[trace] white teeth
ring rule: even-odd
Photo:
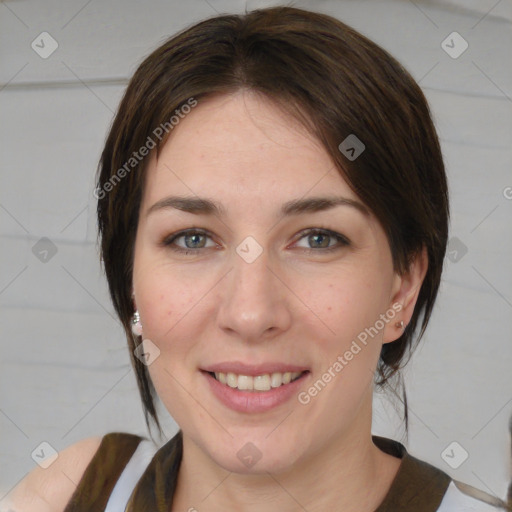
[[[300,376],[303,372],[289,372],[281,373],[277,372],[270,374],[266,374],[255,376],[238,375],[233,373],[229,373],[215,372],[215,378],[222,383],[227,385],[232,388],[236,388],[240,390],[259,391],[268,391],[272,388],[276,388],[288,383]]]
[[[243,390],[252,390],[253,388],[253,378],[252,378],[248,376],[241,375],[239,376],[238,377],[238,389]]]
[[[278,373],[273,373],[271,377],[271,385],[273,388],[278,387],[281,385],[282,381],[282,374]]]

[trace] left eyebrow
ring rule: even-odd
[[[356,209],[368,217],[369,211],[366,206],[359,202],[348,198],[336,196],[330,197],[317,197],[302,199],[297,199],[284,203],[281,209],[281,217],[324,211],[339,206],[348,206]],[[224,207],[211,199],[196,197],[170,196],[158,201],[148,209],[146,216],[155,211],[159,210],[172,208],[194,214],[215,215],[222,216],[226,213]]]
[[[293,200],[284,204],[281,211],[281,215],[284,216],[300,214],[308,212],[315,212],[324,211],[339,206],[349,206],[356,209],[368,217],[370,213],[366,206],[359,202],[348,198],[336,196],[331,196],[329,197],[315,197],[304,199]]]

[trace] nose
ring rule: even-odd
[[[250,342],[269,339],[287,330],[291,324],[290,295],[292,295],[283,278],[275,268],[271,268],[265,250],[255,261],[248,263],[234,251],[233,258],[233,267],[226,277],[218,310],[218,326],[230,335],[235,335],[241,339]]]

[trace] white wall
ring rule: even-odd
[[[108,1],[6,0],[0,3],[0,178],[0,345],[0,499],[35,465],[30,453],[44,440],[58,450],[82,438],[117,430],[145,434],[145,425],[123,335],[110,303],[97,254],[93,178],[102,144],[126,81],[142,58],[176,30],[217,12],[237,12],[279,3],[255,1]],[[452,240],[438,303],[428,332],[406,373],[411,422],[408,449],[414,455],[436,465],[454,477],[503,498],[510,475],[507,424],[512,408],[512,288],[510,219],[512,211],[512,67],[510,63],[512,8],[510,0],[403,1],[399,0],[324,0],[295,2],[295,6],[319,10],[338,17],[378,42],[404,63],[424,89],[430,101],[442,141],[450,184],[452,207],[451,235],[468,249],[463,258]],[[388,404],[376,397],[375,433],[401,439],[396,417]],[[455,440],[470,456],[457,470],[449,466],[440,454]],[[57,50],[44,60],[30,46],[44,30],[58,42]],[[455,30],[470,46],[456,59],[448,55],[440,44]],[[46,262],[39,261],[32,248],[46,236],[58,251]],[[452,53],[461,49],[464,41],[451,37],[447,42]],[[166,423],[169,434],[176,429],[170,417]],[[41,52],[51,48],[47,38]]]

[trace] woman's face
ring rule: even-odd
[[[141,317],[146,352],[150,352],[149,374],[164,405],[183,431],[199,449],[227,470],[241,472],[280,471],[302,462],[338,440],[369,427],[373,376],[383,342],[394,341],[401,333],[395,322],[406,319],[401,308],[406,282],[393,272],[392,257],[383,229],[341,177],[327,153],[313,137],[260,96],[247,91],[202,101],[176,126],[157,159],[154,155],[149,163],[136,240],[133,279],[135,301]],[[241,391],[217,381],[204,370],[223,364],[223,371],[255,376],[289,370],[308,370],[300,379],[269,391]],[[268,385],[266,377],[236,380],[229,376],[233,385]],[[247,456],[260,459],[254,467]],[[279,375],[274,377],[274,385],[280,384]]]

